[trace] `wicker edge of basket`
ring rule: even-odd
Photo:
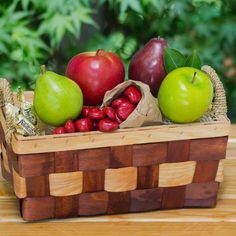
[[[198,120],[201,122],[208,122],[212,121],[217,120],[220,118],[218,117],[226,116],[227,112],[227,105],[225,91],[222,83],[220,79],[215,70],[211,67],[207,65],[203,65],[201,69],[208,75],[212,82],[214,89],[215,94],[213,102],[211,108],[205,113],[203,117]],[[4,78],[0,78],[0,106],[2,107],[7,103],[15,104],[14,103],[13,94],[10,87],[10,83],[5,79]],[[9,145],[11,142],[12,135],[15,131],[13,119],[13,117],[6,115],[6,123],[7,127],[6,134],[6,140]]]

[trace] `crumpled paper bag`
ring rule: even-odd
[[[151,93],[148,85],[139,81],[129,80],[118,85],[114,88],[113,89],[106,92],[103,101],[101,108],[108,106],[112,103],[112,101],[119,97],[127,87],[133,85],[138,88],[142,95],[142,97],[136,108],[129,116],[126,120],[119,125],[120,128],[126,128],[146,126],[153,125],[161,124],[162,122],[162,115],[159,108],[157,98],[154,98]]]

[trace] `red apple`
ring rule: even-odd
[[[95,52],[86,52],[78,54],[72,58],[69,62],[67,66],[66,73],[67,77],[73,80],[79,85],[82,90],[84,98],[84,105],[95,106],[101,105],[104,95],[106,91],[110,90],[120,83],[124,82],[124,66],[121,60],[117,54],[100,49]]]

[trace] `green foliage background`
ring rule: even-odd
[[[161,36],[168,40],[170,46],[179,50],[188,55],[196,48],[203,62],[213,66],[221,77],[227,92],[229,115],[232,121],[236,122],[236,70],[235,66],[236,54],[236,1],[210,0],[99,0],[95,1],[83,0],[58,0],[54,1],[30,0],[0,0],[0,77],[5,77],[11,80],[14,88],[20,85],[26,89],[32,89],[37,75],[40,64],[46,64],[48,68],[59,73],[64,73],[67,63],[71,57],[79,52],[87,50],[94,50],[101,48],[114,51],[119,54],[127,67],[132,55],[152,37]]]

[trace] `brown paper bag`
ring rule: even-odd
[[[141,99],[136,108],[129,116],[126,120],[119,125],[120,128],[125,128],[138,127],[151,125],[160,124],[162,123],[162,117],[161,113],[159,109],[157,98],[154,98],[151,93],[150,90],[149,86],[143,83],[138,81],[128,80],[116,86],[116,87],[109,91],[107,91],[104,97],[102,106],[100,107],[102,108],[111,104],[113,100],[117,98],[122,94],[125,89],[131,85],[133,85],[137,87],[140,91],[142,95],[142,99]]]

